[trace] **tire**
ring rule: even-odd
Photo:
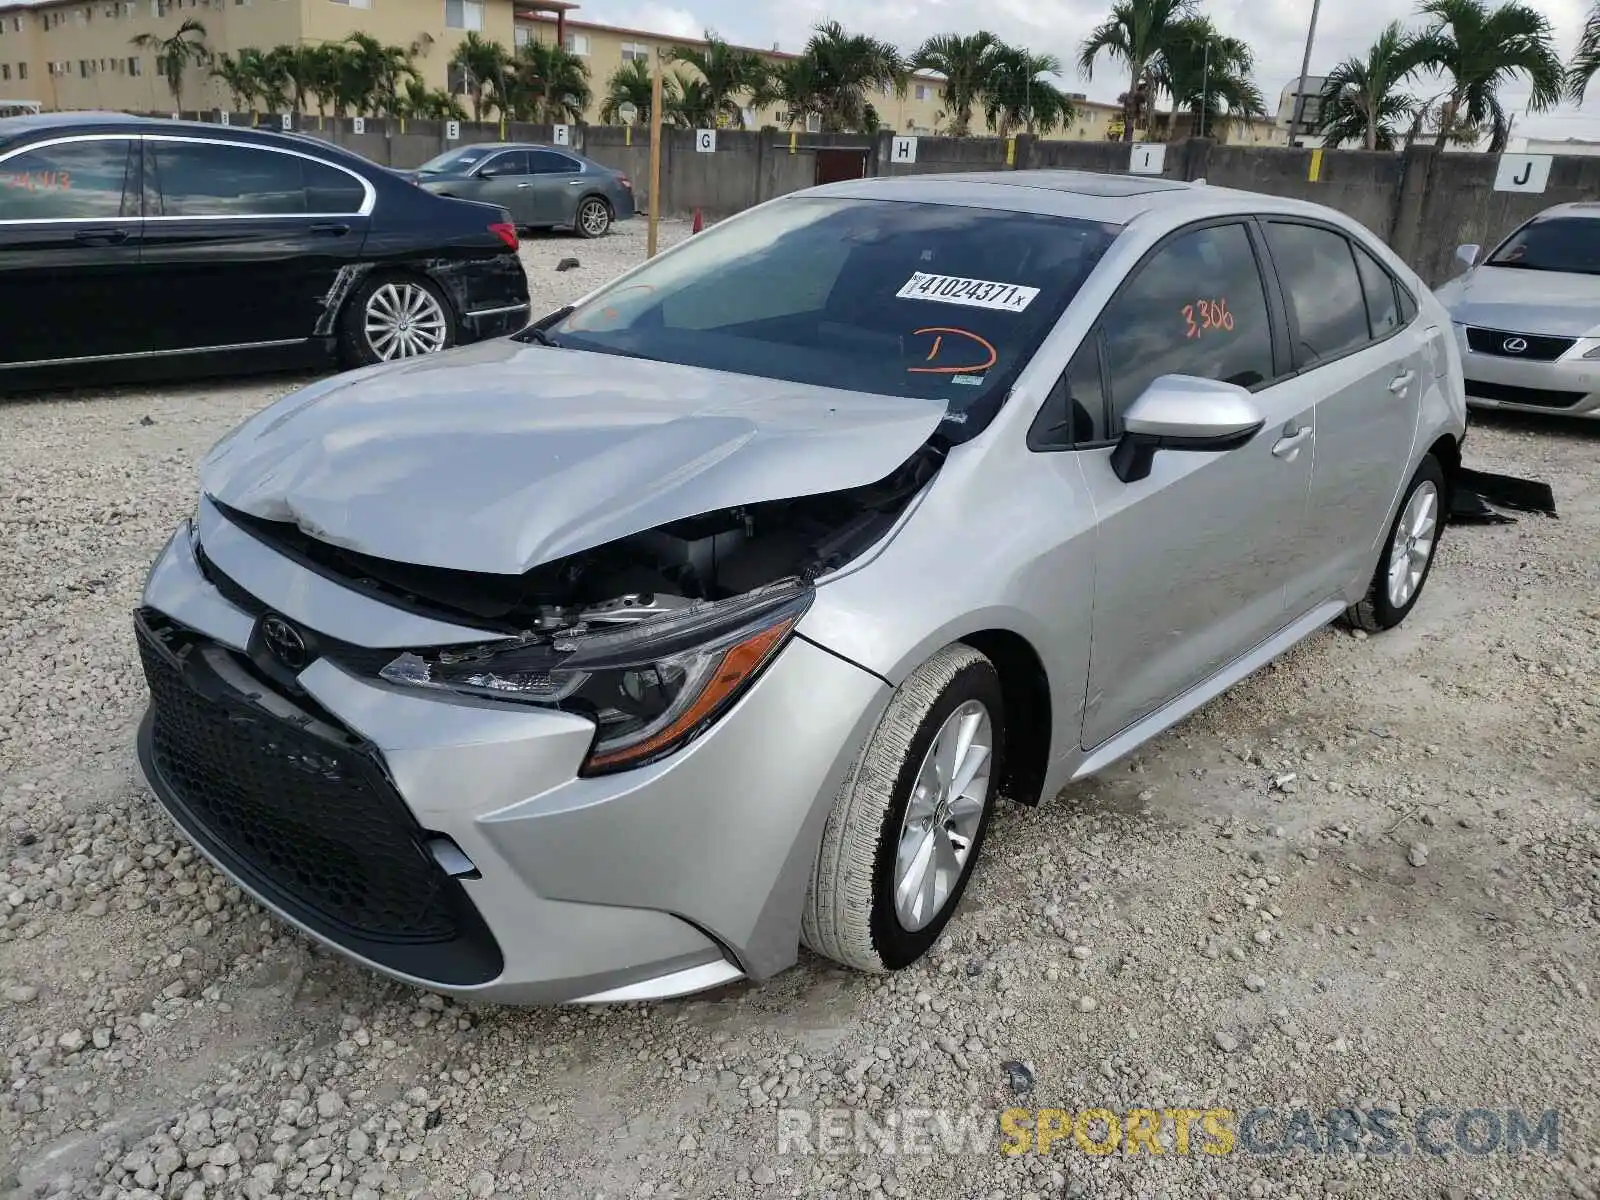
[[[1448,495],[1443,469],[1432,454],[1425,456],[1407,488],[1390,527],[1365,597],[1347,609],[1341,622],[1348,627],[1369,632],[1379,632],[1397,627],[1416,606],[1430,574],[1445,521]],[[1402,587],[1398,573],[1392,582],[1390,573],[1399,571],[1396,558],[1409,541],[1410,567]],[[1431,522],[1418,537],[1419,524],[1426,524],[1429,489],[1431,493]]]
[[[603,236],[609,231],[613,219],[611,207],[602,196],[590,195],[581,200],[575,213],[573,227],[575,233],[582,238],[591,239]]]
[[[451,304],[438,287],[429,280],[419,275],[388,272],[372,274],[353,294],[340,320],[339,355],[345,366],[358,367],[439,352],[456,345],[457,323]],[[412,324],[395,339],[389,340],[372,331],[375,324],[399,319],[395,315],[409,313]]]
[[[957,908],[978,861],[995,801],[995,786],[1004,764],[1005,713],[1000,678],[992,662],[971,648],[958,644],[946,647],[917,669],[898,689],[877,726],[864,745],[829,814],[802,916],[801,942],[811,950],[844,965],[873,974],[900,969],[917,961],[935,942]],[[923,905],[919,918],[907,921],[896,903],[895,884],[907,811],[939,735],[949,723],[970,722],[980,711],[987,719],[990,750],[967,793],[968,800],[939,821],[945,801],[943,789],[918,804],[929,824],[970,833],[964,858],[942,901]],[[974,822],[970,810],[972,797],[981,797]]]

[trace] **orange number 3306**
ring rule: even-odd
[[[1181,311],[1186,323],[1186,338],[1197,338],[1206,332],[1219,330],[1231,332],[1235,328],[1234,318],[1224,298],[1200,299],[1183,306]]]

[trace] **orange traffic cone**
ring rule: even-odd
[[[696,234],[702,231],[704,227],[704,222],[701,210],[697,207],[694,211],[691,232],[692,234]]]

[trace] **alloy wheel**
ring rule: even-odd
[[[939,729],[915,778],[898,839],[894,872],[894,900],[899,924],[910,933],[926,927],[944,908],[965,872],[990,794],[993,727],[987,707],[978,701],[970,701],[957,708]]]
[[[589,198],[580,206],[578,220],[584,234],[590,237],[597,237],[605,233],[610,223],[610,214],[604,202],[596,198]]]
[[[1415,595],[1425,574],[1435,546],[1439,511],[1439,492],[1433,482],[1425,480],[1412,493],[1397,525],[1390,550],[1387,583],[1389,605],[1397,610],[1405,607]]]
[[[426,288],[419,284],[401,281],[384,284],[373,293],[365,308],[365,333],[373,352],[378,358],[386,361],[435,353],[445,347],[448,329],[447,317],[438,299]]]

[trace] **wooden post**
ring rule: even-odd
[[[648,214],[647,257],[653,258],[657,254],[660,204],[662,116],[663,88],[661,51],[657,48],[652,84],[649,205]]]

